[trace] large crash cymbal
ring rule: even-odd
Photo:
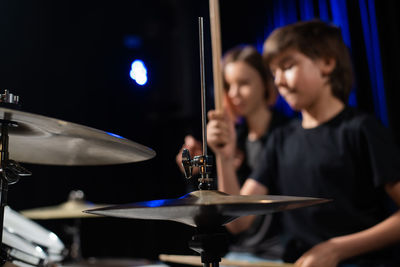
[[[146,160],[155,156],[155,152],[149,148],[114,134],[73,123],[57,119],[11,109],[0,107],[0,120],[5,120],[15,122],[17,126],[10,125],[9,130],[9,145],[10,159],[20,162],[37,164],[60,165],[102,165],[128,163]]]
[[[37,208],[20,211],[21,214],[26,217],[32,219],[46,220],[49,219],[63,219],[76,218],[97,217],[94,215],[83,212],[84,210],[103,207],[108,205],[96,204],[82,200],[72,199],[59,205]]]
[[[195,227],[206,227],[219,225],[223,225],[239,217],[249,215],[258,215],[299,208],[326,202],[330,200],[318,198],[283,196],[261,195],[229,195],[218,191],[208,190],[195,191],[177,199],[169,199],[148,201],[129,204],[112,206],[95,209],[87,210],[85,212],[93,214],[125,218],[163,220],[167,220],[180,222]]]

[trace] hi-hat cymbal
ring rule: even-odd
[[[0,107],[0,120],[5,120],[17,123],[17,127],[9,126],[9,147],[10,159],[20,162],[39,164],[60,165],[104,165],[136,162],[149,159],[155,156],[155,152],[151,149],[117,135],[77,124],[57,119],[11,109]]]
[[[86,210],[84,212],[93,214],[125,218],[164,220],[176,221],[192,226],[203,227],[223,225],[241,216],[252,215],[258,215],[293,209],[322,203],[330,201],[326,199],[302,197],[283,196],[261,195],[229,195],[218,191],[208,190],[195,191],[177,199],[172,199],[156,200],[123,205],[110,206],[96,209]]]
[[[32,209],[20,211],[21,214],[28,218],[33,219],[43,219],[41,220],[50,219],[61,219],[76,218],[95,217],[95,215],[82,212],[87,209],[98,208],[103,207],[108,205],[96,204],[82,200],[77,199],[73,199],[59,205]]]

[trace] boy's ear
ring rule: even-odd
[[[326,58],[322,60],[321,65],[321,71],[323,75],[328,75],[332,73],[336,66],[336,59],[332,57],[330,58]]]

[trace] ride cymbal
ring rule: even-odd
[[[180,222],[192,226],[197,227],[223,225],[241,216],[265,214],[304,207],[330,201],[326,199],[316,198],[284,196],[262,195],[229,195],[218,191],[208,190],[195,191],[177,199],[169,199],[148,201],[129,204],[112,206],[95,209],[85,210],[84,212],[93,214],[116,217],[140,219],[168,220]]]
[[[57,119],[34,114],[6,108],[0,107],[0,120],[9,122],[9,147],[10,159],[20,162],[37,164],[60,165],[103,165],[128,163],[146,160],[154,157],[156,153],[151,149],[117,135],[77,124]]]

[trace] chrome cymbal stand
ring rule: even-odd
[[[7,200],[8,186],[17,182],[23,176],[28,176],[32,174],[27,170],[14,161],[9,159],[9,138],[8,131],[10,127],[16,127],[19,125],[15,122],[13,122],[10,113],[4,112],[3,118],[0,118],[1,129],[0,146],[0,175],[1,173],[0,182],[0,246],[1,251],[0,258],[0,265],[3,266],[7,260],[8,256],[6,252],[2,248],[3,246],[2,241],[3,235],[4,213],[5,206],[7,205]],[[4,94],[0,94],[0,106],[9,107],[18,107],[19,97],[10,93],[6,89]]]
[[[195,167],[199,167],[200,176],[198,190],[216,190],[215,182],[210,176],[213,163],[212,157],[207,155],[206,122],[206,99],[204,63],[204,41],[203,18],[199,16],[199,31],[200,53],[200,65],[201,87],[202,120],[203,155],[195,156],[191,160],[189,151],[185,148],[182,152],[182,162],[185,172],[185,177],[189,180],[192,176],[192,169]],[[201,227],[196,227],[196,233],[189,242],[189,247],[200,254],[202,263],[204,267],[218,267],[222,257],[228,250],[228,240],[226,234],[221,232],[221,225],[215,225],[207,223]]]
[[[192,178],[192,171],[194,167],[199,167],[200,177],[198,180],[199,184],[198,188],[201,190],[215,190],[216,188],[213,178],[210,177],[211,172],[213,163],[213,159],[212,156],[207,155],[206,115],[206,98],[204,62],[204,41],[203,18],[199,16],[199,25],[200,67],[201,89],[201,97],[202,119],[202,144],[203,154],[199,156],[195,156],[191,159],[188,149],[183,149],[182,154],[182,165],[184,168],[185,173],[185,177],[188,179]]]

